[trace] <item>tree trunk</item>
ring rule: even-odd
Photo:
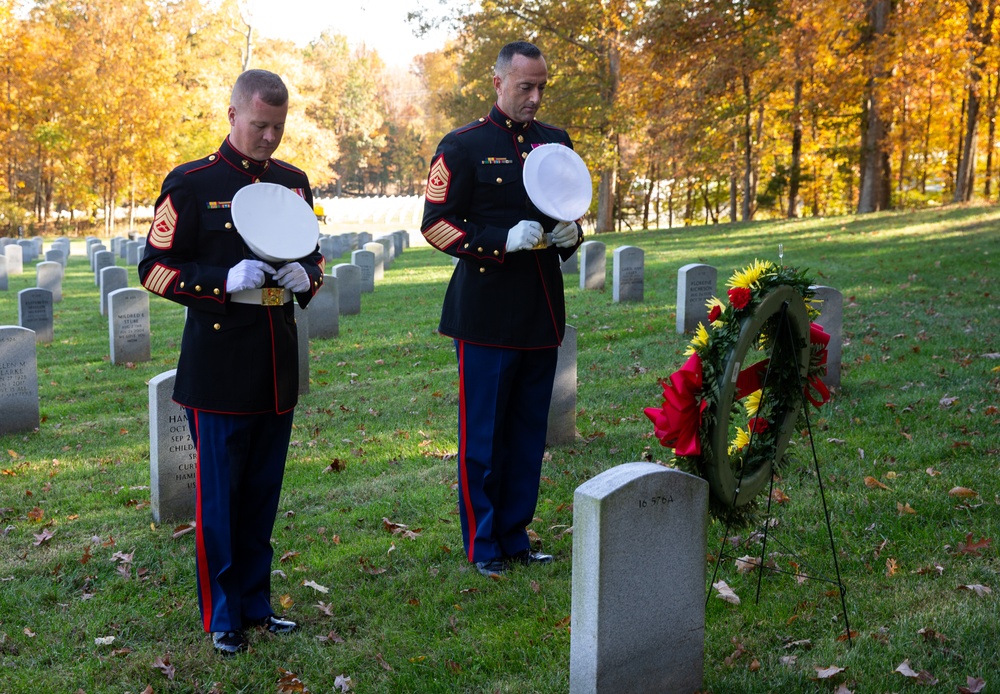
[[[751,86],[750,75],[744,72],[742,79],[744,106],[742,133],[743,163],[743,197],[741,211],[741,219],[748,222],[751,218],[752,172],[753,168],[752,133],[752,117]]]
[[[985,13],[980,23],[980,13],[983,8],[982,0],[967,0],[968,14],[968,34],[974,42],[971,56],[966,98],[968,106],[965,126],[964,143],[962,148],[957,171],[953,202],[969,201],[972,195],[974,178],[979,109],[982,101],[980,93],[982,77],[985,67],[985,53],[992,41],[992,28],[997,0],[988,0]]]
[[[887,128],[882,116],[877,95],[878,82],[886,77],[886,66],[877,64],[872,66],[872,73],[866,81],[862,107],[859,196],[857,209],[858,213],[869,213],[879,209],[885,197],[881,189],[884,169],[883,153]],[[873,55],[877,52],[872,45],[885,35],[890,11],[891,0],[873,0],[868,13],[869,24],[867,34],[868,49]]]
[[[598,204],[596,224],[596,233],[614,232],[614,206],[616,191],[616,173],[613,167],[605,167],[600,170],[598,189]]]
[[[997,96],[997,82],[993,80],[992,75],[988,76],[988,96],[987,113],[988,127],[986,148],[987,154],[984,187],[984,199],[989,200],[991,194],[991,190],[993,163],[993,149],[995,145],[995,135]]]
[[[801,149],[802,139],[801,104],[803,85],[803,79],[797,78],[793,87],[793,99],[792,122],[793,129],[790,172],[789,177],[789,195],[787,217],[792,218],[798,217],[797,210],[801,171]]]

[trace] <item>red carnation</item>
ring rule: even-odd
[[[751,289],[744,287],[735,287],[728,290],[728,295],[731,303],[736,310],[741,310],[749,304],[751,297]]]
[[[718,319],[722,312],[722,308],[718,304],[714,304],[711,309],[708,316],[708,321],[713,322]]]
[[[763,433],[770,427],[766,419],[758,417],[753,417],[748,420],[748,430],[757,433]]]

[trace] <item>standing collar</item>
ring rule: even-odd
[[[489,116],[490,120],[500,127],[512,133],[524,133],[531,125],[532,121],[526,122],[518,122],[511,118],[506,114],[495,104],[491,110]]]
[[[255,160],[241,153],[232,145],[228,135],[219,149],[220,156],[233,167],[251,177],[256,181],[267,171],[271,163],[270,159],[262,161]]]

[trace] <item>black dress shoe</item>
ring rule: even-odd
[[[538,552],[533,552],[529,550],[524,550],[511,556],[510,560],[516,563],[524,565],[543,564],[547,564],[553,562],[554,558],[552,555]]]
[[[503,575],[507,571],[507,566],[503,559],[495,558],[481,562],[476,562],[475,565],[478,572],[482,575],[487,577]]]
[[[274,634],[285,634],[294,631],[298,626],[296,622],[271,615],[262,619],[252,622],[252,626],[260,626],[265,628],[270,632]]]
[[[212,632],[213,647],[221,654],[225,656],[231,656],[243,651],[247,650],[247,643],[241,631],[227,631],[223,632]]]

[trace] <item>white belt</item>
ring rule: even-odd
[[[274,287],[270,288],[247,289],[232,293],[230,296],[232,302],[244,304],[268,306],[279,306],[292,300],[292,292],[288,288]]]

